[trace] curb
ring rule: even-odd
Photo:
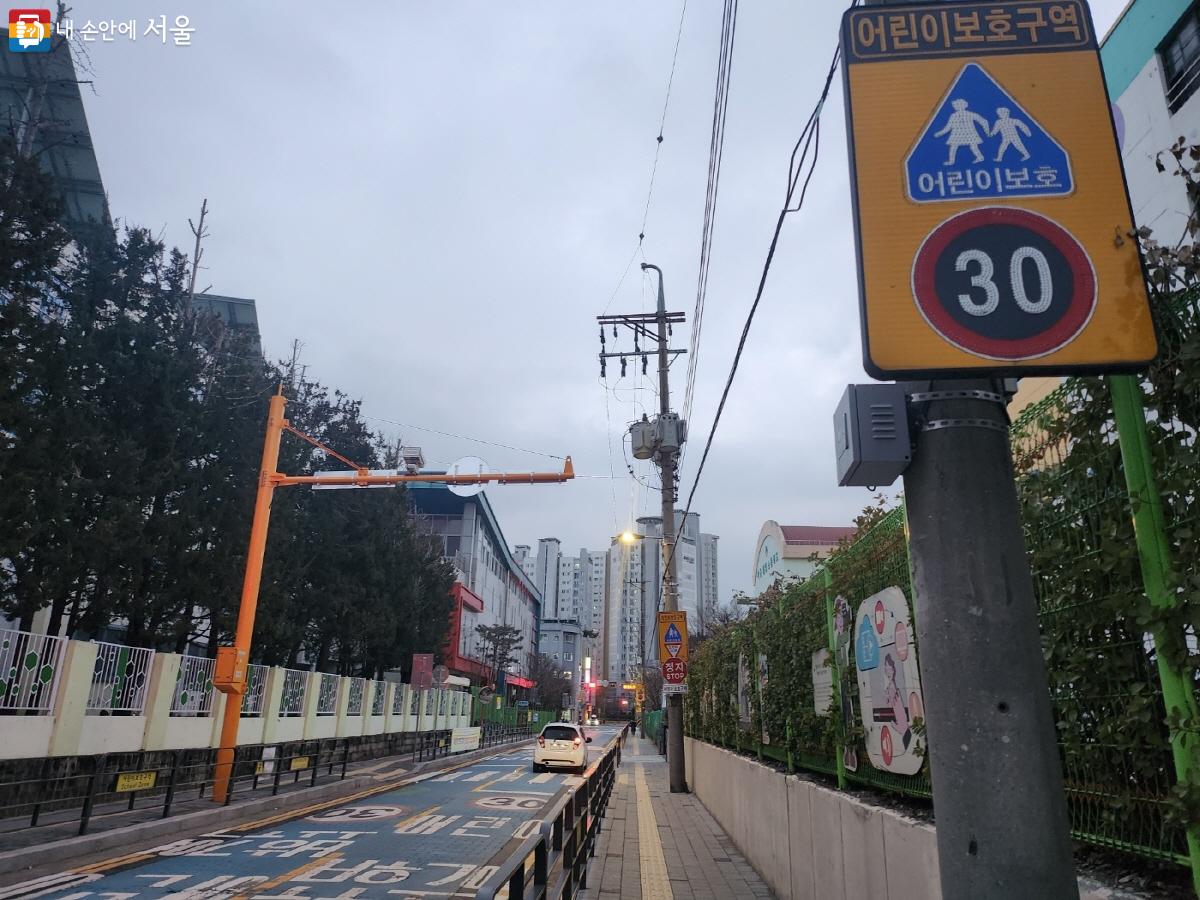
[[[130,852],[163,844],[169,839],[184,834],[219,830],[265,817],[303,809],[323,801],[336,801],[346,796],[377,788],[380,793],[428,778],[432,774],[463,767],[484,758],[524,746],[532,742],[531,738],[476,750],[456,756],[417,764],[400,779],[382,782],[374,775],[350,776],[343,780],[272,796],[250,799],[227,807],[221,806],[117,828],[111,830],[0,852],[0,876],[22,873],[50,864],[66,868],[75,860],[116,848]]]

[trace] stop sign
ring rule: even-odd
[[[686,661],[676,658],[671,658],[663,662],[662,668],[664,680],[667,684],[680,684],[684,682],[688,670]]]

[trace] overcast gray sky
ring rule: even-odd
[[[629,479],[621,441],[627,423],[658,403],[649,378],[598,379],[596,314],[650,309],[654,287],[634,265],[616,290],[636,245],[681,8],[680,0],[448,0],[360,5],[225,0],[75,3],[76,26],[87,20],[191,17],[192,47],[165,46],[150,36],[87,44],[96,90],[84,100],[113,214],[191,250],[187,220],[208,197],[211,223],[202,282],[218,293],[255,298],[267,354],[282,358],[298,337],[309,376],[363,399],[367,415],[573,458],[581,478],[564,486],[494,487],[488,492],[510,545],[557,535],[567,551],[606,548],[613,532],[658,509],[659,495]],[[822,121],[822,156],[804,212],[791,216],[694,504],[704,530],[720,535],[721,599],[750,586],[754,543],[764,519],[791,524],[845,524],[869,501],[867,490],[836,487],[830,416],[846,382],[863,381],[840,75]],[[686,498],[757,280],[783,193],[789,151],[817,98],[844,3],[756,0],[740,4],[722,178],[683,489]],[[693,316],[722,4],[715,0],[689,0],[643,250],[666,274],[668,306]],[[558,461],[379,423],[438,462],[477,454],[499,469],[557,468]],[[1104,34],[1125,0],[1093,0],[1097,29]],[[679,363],[671,386],[681,405],[686,362]],[[686,346],[691,325],[676,331],[676,346]],[[638,477],[656,483],[647,463],[638,463]]]

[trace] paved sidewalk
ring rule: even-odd
[[[588,888],[581,895],[588,900],[633,900],[726,900],[730,898],[772,898],[773,894],[694,795],[669,793],[665,760],[650,741],[632,737],[626,744],[618,777],[588,873]]]

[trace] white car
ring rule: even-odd
[[[535,742],[532,768],[534,772],[539,772],[552,768],[565,768],[576,769],[581,772],[587,768],[588,754],[586,745],[592,741],[592,737],[586,737],[579,726],[567,723],[552,723],[545,726]]]
[[[598,717],[594,716],[591,716],[588,721],[587,724],[592,727],[598,727],[600,724]]]

